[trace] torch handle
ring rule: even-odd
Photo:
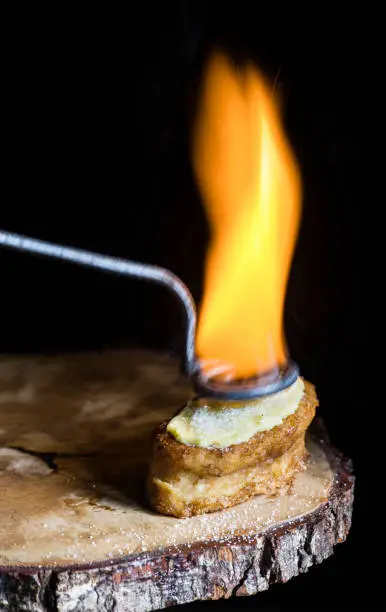
[[[178,297],[183,306],[186,317],[186,338],[184,367],[187,374],[191,375],[195,369],[195,346],[196,324],[197,319],[195,303],[189,290],[181,279],[167,269],[153,265],[140,263],[79,249],[64,246],[24,236],[11,232],[0,230],[0,246],[63,260],[81,265],[152,282],[165,286]]]

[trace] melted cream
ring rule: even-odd
[[[295,412],[302,398],[304,391],[304,384],[300,376],[290,387],[278,393],[258,399],[248,403],[241,403],[228,405],[193,401],[189,402],[183,410],[169,422],[167,429],[176,439],[184,444],[208,448],[212,447],[225,448],[231,445],[245,442],[258,432],[267,431],[281,424],[284,419]]]

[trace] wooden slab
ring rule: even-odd
[[[144,489],[151,434],[157,422],[171,416],[191,395],[190,384],[179,375],[178,364],[168,356],[145,352],[108,351],[98,354],[67,355],[54,358],[2,358],[0,364],[0,609],[15,610],[116,610],[153,610],[198,599],[210,599],[256,593],[279,581],[284,582],[332,554],[334,545],[345,539],[350,527],[354,483],[349,463],[330,448],[319,431],[308,443],[310,453],[307,470],[296,477],[291,494],[275,498],[258,497],[234,508],[217,513],[185,519],[160,516],[148,508]]]

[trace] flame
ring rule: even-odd
[[[196,350],[202,366],[228,380],[264,374],[286,364],[287,357],[283,326],[283,313],[287,281],[298,231],[301,209],[301,180],[296,161],[281,124],[280,114],[271,89],[255,66],[251,64],[237,70],[224,55],[217,53],[211,59],[205,75],[193,138],[193,164],[211,228],[212,237],[206,263],[204,295],[199,317]]]

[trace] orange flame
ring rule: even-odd
[[[225,380],[264,374],[286,363],[286,350],[283,329],[283,315],[286,287],[299,224],[301,208],[301,179],[295,159],[282,127],[279,113],[270,88],[256,68],[250,64],[238,70],[220,53],[211,58],[205,77],[193,140],[193,164],[211,227],[212,238],[206,264],[204,297],[199,318],[196,350],[204,369],[217,370]]]

